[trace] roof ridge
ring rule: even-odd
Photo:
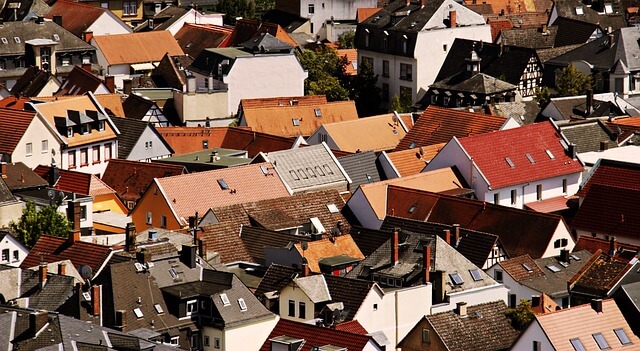
[[[110,10],[97,6],[89,5],[79,2],[68,0],[57,0],[56,4],[57,3],[62,3],[70,5],[76,7],[81,7],[104,13]],[[54,3],[54,5],[52,7],[56,5]]]

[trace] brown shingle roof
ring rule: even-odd
[[[170,176],[180,175],[185,171],[183,166],[160,163],[152,163],[132,161],[117,159],[111,159],[105,170],[102,180],[117,192],[118,196],[125,201],[138,201],[148,186],[152,183],[154,178],[160,178]]]
[[[96,176],[92,174],[69,170],[58,169],[60,177],[53,187],[56,189],[80,194],[94,196],[112,194],[116,192]],[[51,170],[50,166],[39,165],[33,171],[44,179],[49,179],[49,174]]]
[[[54,16],[63,16],[63,20],[62,27],[72,33],[77,37],[81,38],[83,34],[99,17],[110,10],[101,7],[84,4],[81,2],[66,0],[61,0],[55,2],[45,17],[52,20]]]
[[[15,190],[31,188],[40,188],[48,186],[48,182],[37,174],[22,162],[18,162],[14,163],[7,163],[7,171],[6,178],[3,179],[8,188],[13,191]]]
[[[6,108],[0,108],[0,136],[0,153],[9,155],[13,154],[17,145],[22,138],[27,129],[35,117],[35,112],[22,111]]]
[[[54,262],[69,259],[77,269],[84,264],[90,267],[95,275],[100,269],[111,254],[111,248],[106,246],[80,241],[78,241],[70,245],[65,238],[58,238],[47,235],[43,235],[35,244],[21,264],[20,267],[24,269],[37,266],[42,262]]]
[[[568,282],[568,286],[571,291],[584,294],[591,296],[596,296],[605,297],[609,292],[620,280],[627,273],[634,263],[615,260],[612,260],[609,255],[598,250],[582,268]]]
[[[545,274],[542,270],[536,263],[529,255],[524,255],[516,257],[498,263],[503,269],[507,273],[517,282],[527,279],[544,276]],[[528,268],[530,269],[525,268],[525,264]]]
[[[109,65],[129,64],[153,62],[160,61],[165,54],[174,55],[184,55],[183,51],[169,31],[152,31],[146,32],[113,35],[93,36],[96,46],[104,56]]]
[[[176,33],[175,38],[182,49],[184,53],[194,58],[198,56],[205,48],[211,48],[224,47],[233,30],[232,28],[208,24],[199,24],[185,23],[181,29]]]

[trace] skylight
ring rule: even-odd
[[[569,267],[569,263],[567,262],[559,261],[559,264],[566,268]]]
[[[413,141],[409,146],[409,149],[412,149],[416,147],[417,146],[417,142]]]
[[[159,304],[155,304],[154,307],[157,313],[159,314],[164,313],[164,311],[161,305]]]
[[[528,264],[524,263],[522,265],[525,270],[530,273],[531,272],[533,271],[531,267]]]
[[[508,156],[507,158],[506,156],[505,160],[511,168],[515,168],[515,165]]]
[[[330,213],[338,213],[339,211],[339,210],[335,204],[328,204],[326,205]]]
[[[535,164],[535,161],[532,156],[528,153],[526,153],[526,156],[527,158],[531,164]]]
[[[592,335],[596,342],[598,346],[601,350],[608,349],[610,349],[610,347],[608,343],[604,337],[602,333],[594,333],[596,334],[592,334]]]
[[[14,37],[15,44],[16,43],[20,43],[21,41],[19,37]]]
[[[555,158],[551,151],[547,149],[548,150],[545,150],[546,153],[550,159],[555,159]]]
[[[53,34],[53,36],[54,40],[59,41],[60,39],[59,35],[57,34]]]
[[[222,302],[224,306],[226,306],[230,305],[230,301],[227,296],[226,293],[221,293],[220,296]]]
[[[314,110],[315,116],[318,117],[322,117],[322,114],[321,109],[317,108],[315,109]]]
[[[222,190],[228,190],[229,188],[228,184],[222,179],[218,179],[217,182]]]
[[[300,123],[299,119],[295,118],[294,119],[293,117],[292,122],[294,126],[299,126],[300,124]]]
[[[605,4],[605,12],[606,14],[610,14],[613,13],[613,8],[612,4]]]
[[[576,261],[580,261],[581,259],[581,258],[573,254],[569,256],[571,257],[569,258],[571,258]]]
[[[577,6],[576,9],[576,14],[579,15],[583,15],[584,13],[583,7],[581,6]]]
[[[247,306],[243,298],[239,298],[238,301],[238,303],[240,307],[241,311],[245,311],[247,310]]]
[[[482,280],[482,277],[479,270],[478,269],[474,269],[469,271],[474,281],[478,281]]]
[[[135,308],[134,310],[133,308],[134,315],[135,313],[136,318],[142,318],[143,316],[143,314],[140,308]]]
[[[451,275],[450,273],[450,278],[456,286],[457,285],[461,285],[465,282],[464,281],[461,276],[457,273],[452,273]]]
[[[417,205],[415,204],[413,205],[412,205],[408,211],[408,213],[412,214],[417,208]]]
[[[554,265],[547,265],[546,268],[547,268],[553,272],[556,273],[561,271],[561,269]]]
[[[622,345],[627,345],[632,344],[631,340],[630,340],[625,331],[621,328],[619,329],[615,329],[614,332],[620,341]]]
[[[580,339],[576,338],[572,339],[570,339],[570,342],[573,347],[575,350],[576,351],[586,351],[586,350]]]

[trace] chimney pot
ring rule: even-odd
[[[58,274],[61,275],[66,275],[66,264],[65,262],[61,262],[59,263],[58,264]]]
[[[124,79],[123,82],[123,94],[128,95],[130,95],[132,92],[132,80],[130,79]]]
[[[183,263],[187,266],[192,269],[196,267],[196,246],[192,245],[182,245],[182,249],[180,253],[180,257],[182,262]]]
[[[591,301],[591,305],[593,309],[596,313],[602,313],[602,299],[594,299]]]
[[[569,254],[569,250],[565,249],[561,249],[563,250],[560,250],[560,261],[568,263],[570,263]]]
[[[462,317],[468,316],[467,315],[467,303],[465,302],[458,302],[457,304],[457,308],[458,314]]]
[[[115,93],[116,89],[115,88],[115,77],[113,76],[105,76],[104,83],[107,88],[111,93]]]

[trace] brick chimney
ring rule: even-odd
[[[303,258],[302,268],[301,273],[302,277],[306,277],[310,276],[310,271],[308,263],[305,258],[304,260]]]
[[[451,28],[455,28],[457,25],[457,15],[455,10],[451,10],[453,11],[449,11],[449,27]]]
[[[608,150],[608,141],[600,141],[600,151],[604,151]],[[3,174],[4,176],[4,173]]]
[[[39,282],[40,288],[43,288],[45,286],[47,279],[48,267],[46,262],[42,262],[39,267]]]
[[[180,259],[183,264],[192,269],[196,267],[196,246],[192,245],[187,245],[183,244],[182,249],[180,253]]]
[[[429,282],[430,280],[431,258],[431,248],[428,244],[423,247],[423,272],[422,277],[425,284]]]
[[[460,224],[453,224],[452,226],[452,230],[454,234],[454,245],[451,246],[457,247],[458,244],[460,240]]]
[[[532,295],[532,298],[531,307],[536,307],[540,306],[541,300],[541,296],[539,295]]]
[[[105,76],[104,83],[106,87],[111,93],[115,93],[116,90],[115,85],[115,77],[113,76]]]
[[[444,231],[443,229],[443,238],[446,242],[447,244],[451,245],[451,238],[450,231],[449,229],[445,229]]]
[[[560,252],[560,258],[559,256],[560,261],[568,263],[570,263],[569,252],[569,250],[565,249],[561,249]]]
[[[593,98],[594,100],[593,93],[593,89],[588,89],[586,95],[586,106],[585,115],[588,116],[593,112]]]
[[[132,84],[133,84],[131,79],[124,79],[123,82],[123,94],[128,95],[130,95],[132,92]]]
[[[199,254],[202,259],[206,261],[207,259],[207,244],[201,239],[199,239],[198,242],[198,248]]]
[[[52,164],[49,171],[48,176],[48,180],[49,186],[54,187],[60,177],[60,171],[56,164]]]
[[[433,300],[434,304],[441,303],[445,301],[445,287],[446,285],[445,280],[445,276],[446,272],[442,271],[435,271],[434,276],[434,289]]]
[[[391,262],[394,266],[395,265],[399,262],[399,233],[400,229],[399,228],[395,228],[392,236],[391,249]]]
[[[115,327],[121,331],[126,331],[126,310],[117,310],[116,313],[115,323]]]
[[[80,240],[81,234],[80,226],[81,218],[81,212],[82,210],[80,204],[77,200],[67,201],[68,210],[68,214],[70,218],[71,216],[72,222],[72,229],[70,233],[69,232],[68,243],[71,245]]]
[[[37,310],[39,311],[34,311],[29,314],[29,333],[28,333],[30,337],[35,337],[40,330],[48,323],[48,312],[44,310]]]
[[[611,256],[614,256],[616,253],[616,246],[617,240],[615,236],[613,236],[610,238],[609,245],[609,253],[607,253]]]
[[[136,252],[136,258],[138,262],[143,264],[148,262],[151,261],[152,257],[151,253],[147,250],[144,248],[143,247],[140,251]]]
[[[58,264],[58,274],[61,275],[66,275],[66,264],[65,262],[61,262],[59,263]]]
[[[593,299],[591,302],[591,306],[593,310],[597,313],[602,313],[602,299]]]
[[[91,286],[91,305],[92,315],[95,316],[99,316],[101,311],[101,285],[95,285]]]
[[[136,228],[133,222],[129,222],[126,226],[125,239],[125,251],[130,252],[135,251],[136,235]]]

